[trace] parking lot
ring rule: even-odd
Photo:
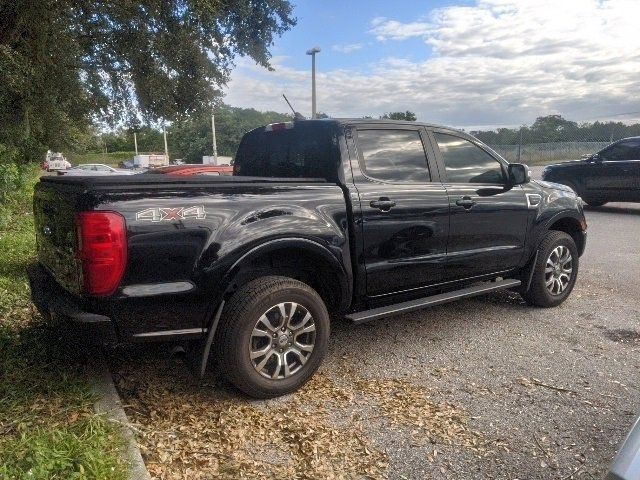
[[[528,308],[515,293],[501,292],[358,326],[335,319],[327,359],[310,384],[294,395],[265,402],[247,400],[217,378],[215,368],[200,386],[182,356],[160,347],[135,347],[111,351],[107,358],[135,429],[150,473],[159,478],[483,478],[536,479],[601,478],[640,408],[640,205],[610,204],[586,211],[589,228],[588,248],[580,261],[580,276],[571,298],[557,309]]]

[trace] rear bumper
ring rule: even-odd
[[[65,325],[69,327],[69,332],[81,342],[90,345],[99,345],[105,343],[116,342],[118,338],[114,324],[110,318],[106,316],[85,311],[81,306],[78,299],[60,287],[46,270],[40,264],[29,266],[28,271],[32,301],[38,310],[44,315],[50,315],[63,321]]]

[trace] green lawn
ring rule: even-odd
[[[105,153],[69,154],[68,159],[74,166],[87,163],[98,163],[110,165],[116,167],[121,161],[132,160],[135,155],[135,152],[111,152],[109,153]]]
[[[85,372],[87,355],[73,345],[65,344],[57,329],[38,315],[31,304],[25,268],[34,258],[35,240],[31,210],[31,197],[36,175],[34,168],[27,176],[27,181],[1,200],[0,209],[4,222],[0,223],[0,479],[102,479],[117,480],[127,478],[127,466],[122,458],[124,443],[118,427],[93,413],[92,406],[95,399],[90,392],[90,384]]]

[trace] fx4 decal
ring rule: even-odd
[[[202,219],[206,218],[206,214],[204,206],[193,206],[191,207],[185,207],[173,208],[165,207],[149,208],[136,213],[136,220],[141,221],[150,221],[155,223],[163,221],[167,221],[191,219]]]

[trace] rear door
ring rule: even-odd
[[[366,294],[371,297],[420,288],[439,283],[443,280],[446,255],[446,243],[449,226],[449,207],[446,191],[439,180],[436,164],[430,151],[426,132],[420,125],[360,125],[351,132],[356,146],[355,155],[351,162],[354,180],[359,196],[361,208],[361,218],[357,219],[362,225],[363,250],[360,260],[364,262],[366,271]]]
[[[525,195],[521,186],[509,186],[507,180],[507,165],[473,138],[457,132],[434,129],[432,133],[440,169],[443,173],[443,181],[448,194],[450,210],[450,228],[447,249],[446,280],[459,280],[511,269],[518,265],[524,253],[527,222],[529,212]]]

